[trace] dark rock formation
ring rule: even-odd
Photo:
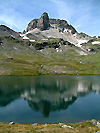
[[[33,20],[28,24],[27,31],[29,31],[33,29],[37,28],[41,30],[45,30],[49,27],[50,27],[49,21],[49,17],[47,13],[45,12],[41,15],[40,19],[35,19]]]
[[[66,29],[71,30],[71,33],[74,34],[76,33],[74,32],[77,32],[75,28],[71,25],[68,24],[66,20],[54,19],[50,19],[50,23],[51,25],[55,25],[56,26],[54,27],[59,29],[59,31],[63,32],[65,28]]]
[[[37,27],[42,30],[45,30],[50,27],[49,21],[49,17],[47,13],[45,12],[44,12],[41,17],[38,21]]]
[[[77,36],[79,39],[88,39],[88,40],[92,38],[92,37],[82,32],[80,33],[78,33]]]
[[[37,28],[38,19],[35,19],[33,20],[29,23],[26,31],[29,31],[33,29]]]
[[[8,27],[4,25],[0,25],[0,37],[10,36],[18,38],[20,38],[20,36],[18,32],[16,32]]]

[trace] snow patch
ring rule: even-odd
[[[44,50],[39,50],[42,51]]]
[[[49,39],[44,39],[46,38],[42,39],[41,40],[47,41]]]
[[[65,30],[62,32],[67,32],[71,33],[71,30],[67,29],[63,29]]]
[[[78,43],[78,44],[87,43],[89,41],[87,40],[81,40],[77,39]]]
[[[93,44],[100,44],[100,41],[95,41],[93,42],[91,43]]]
[[[64,32],[67,32],[67,29],[64,29]]]
[[[73,34],[74,37],[78,37],[77,36],[76,32],[75,34]]]
[[[89,41],[87,40],[83,40],[77,39],[78,43],[77,42],[76,46],[81,47],[82,42],[83,43],[87,43]]]
[[[29,40],[30,39],[26,36],[24,36],[23,39],[25,39]]]
[[[69,33],[71,33],[71,30],[68,30]]]
[[[24,37],[26,35],[24,34],[20,34],[21,37]]]
[[[35,42],[35,40],[28,40],[31,42]]]
[[[51,36],[46,36],[49,38],[55,38],[57,37]]]

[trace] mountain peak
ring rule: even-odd
[[[68,24],[66,20],[54,19],[49,18],[49,16],[47,12],[45,12],[41,15],[40,19],[34,19],[29,23],[27,27],[26,32],[30,31],[36,28],[40,29],[41,31],[46,30],[52,27],[53,28],[58,29],[58,30],[63,32],[63,31],[67,29],[69,31],[73,34],[75,34],[77,32],[75,28],[71,25]]]
[[[42,30],[46,30],[49,26],[50,28],[49,19],[48,13],[44,12],[41,16],[39,20],[38,19],[38,23],[37,27]]]
[[[41,16],[45,16],[49,17],[47,12],[45,12],[40,16],[43,17]]]
[[[29,23],[27,28],[26,31],[29,31],[34,29],[37,28],[41,30],[46,30],[49,26],[50,28],[49,19],[48,13],[44,12],[41,16],[40,19],[34,19]]]

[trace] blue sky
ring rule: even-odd
[[[100,0],[0,0],[0,24],[4,24],[9,27],[15,30],[16,31],[20,31],[22,32],[25,28],[26,30],[27,25],[32,19],[36,18],[40,18],[40,17],[43,12],[47,12],[48,13],[50,18],[57,18],[67,20],[68,23],[73,25],[76,29],[79,32],[83,32],[89,35],[93,36],[98,35],[100,36]]]

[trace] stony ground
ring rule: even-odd
[[[38,132],[43,132],[52,133],[50,132],[57,133],[94,133],[99,131],[100,129],[100,127],[94,125],[89,121],[83,121],[85,122],[81,122],[73,124],[66,124],[62,123],[54,124],[35,124],[37,123],[33,124],[23,124],[13,123],[15,124],[11,123],[0,123],[0,132],[2,133],[13,132],[11,133],[17,132],[15,133],[20,132],[22,133],[29,132],[33,133]]]

